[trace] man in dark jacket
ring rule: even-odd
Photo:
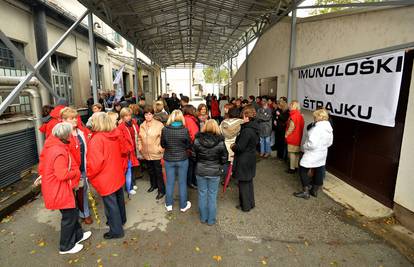
[[[266,99],[262,99],[262,107],[257,110],[257,116],[256,118],[259,124],[260,134],[260,154],[261,156],[266,158],[270,156],[271,150],[271,145],[270,147],[271,142],[272,126],[272,110],[268,107]]]
[[[240,133],[236,139],[236,143],[231,146],[231,148],[235,153],[233,169],[233,176],[238,180],[240,205],[236,207],[246,213],[255,207],[253,183],[253,179],[256,173],[256,147],[259,141],[259,127],[258,123],[255,119],[256,115],[256,110],[252,106],[248,106],[242,110],[242,116],[245,123],[242,125]]]

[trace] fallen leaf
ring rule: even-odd
[[[249,249],[248,247],[248,251],[251,252],[254,250],[250,248]]]
[[[13,217],[10,215],[8,216],[6,216],[6,217],[2,219],[1,223],[7,223],[11,221]]]
[[[97,249],[98,247],[98,249],[102,247],[102,245],[101,244],[97,244],[96,247]]]
[[[112,256],[117,257],[118,257],[118,254],[116,253],[112,253]]]
[[[267,262],[264,260],[261,261],[262,265],[267,265]]]
[[[339,264],[335,261],[334,261],[330,263],[330,265],[337,266]]]
[[[306,246],[309,246],[309,244],[306,240],[304,243]]]
[[[29,253],[31,254],[35,254],[36,252],[36,250],[33,250]]]
[[[98,260],[97,258],[97,262],[98,264],[102,262],[103,261],[99,258]]]
[[[77,258],[73,261],[76,263],[79,261],[79,258]]]
[[[38,244],[39,247],[43,247],[47,244],[43,241],[40,241]]]
[[[6,230],[4,229],[2,229],[1,232],[2,233],[6,232]]]
[[[68,262],[68,264],[72,264],[73,260],[71,258]]]
[[[32,233],[31,235],[30,233],[30,237],[32,237],[36,235]]]
[[[220,256],[213,256],[213,259],[217,261],[218,262],[222,260],[222,257]]]
[[[195,249],[197,252],[200,252],[200,248],[196,246]]]

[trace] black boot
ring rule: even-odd
[[[297,192],[293,193],[294,196],[300,198],[308,199],[310,198],[309,187],[305,187],[307,186],[304,187],[302,192]]]
[[[312,197],[317,197],[319,189],[320,186],[315,185],[314,184],[310,190],[310,195],[314,196]]]
[[[146,191],[149,192],[153,192],[156,188],[157,187],[152,187],[152,186]]]

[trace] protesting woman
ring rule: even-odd
[[[185,105],[182,109],[182,111],[184,115],[185,123],[185,127],[188,129],[190,137],[191,143],[192,144],[194,143],[195,137],[199,130],[200,129],[199,122],[196,116],[197,116],[195,107],[191,105]],[[195,189],[197,188],[197,182],[195,174],[195,164],[196,164],[191,157],[188,159],[189,163],[189,164],[187,176],[187,184],[190,188]]]
[[[76,207],[74,194],[73,190],[78,187],[81,174],[78,166],[72,157],[68,146],[71,137],[71,133],[73,128],[72,124],[63,122],[55,125],[50,136],[46,141],[39,160],[39,173],[41,176],[41,189],[46,209],[55,210],[59,209],[62,215],[61,224],[61,228],[59,254],[72,254],[81,251],[84,245],[78,244],[91,236],[91,231],[83,232],[78,220],[79,218],[79,212]]]
[[[122,108],[120,112],[120,116],[121,120],[120,120],[118,128],[120,131],[124,140],[124,142],[127,146],[127,150],[129,151],[128,155],[128,159],[126,163],[127,168],[126,169],[127,180],[126,181],[126,190],[129,195],[135,195],[137,187],[135,185],[135,180],[131,170],[133,168],[139,166],[139,162],[137,157],[138,147],[138,141],[139,127],[134,119],[132,119],[132,112],[130,108]]]
[[[86,159],[87,149],[87,138],[90,131],[77,121],[78,114],[75,109],[68,107],[61,110],[61,118],[63,122],[68,122],[73,126],[69,146],[70,151],[76,163],[80,167],[81,177],[81,182],[79,188],[76,193],[77,200],[79,207],[80,212],[80,216],[83,220],[85,224],[92,224],[93,222],[92,218],[90,214],[88,197],[88,193],[89,187],[88,180],[86,176],[86,167],[87,163]]]
[[[290,166],[286,173],[295,173],[298,167],[299,155],[304,126],[304,120],[302,115],[300,112],[300,106],[298,101],[295,100],[290,103],[289,108],[290,112],[289,113],[289,118],[286,127],[285,139],[287,144],[287,149],[289,158]]]
[[[145,121],[141,124],[140,128],[138,144],[139,150],[145,161],[147,166],[151,185],[147,192],[151,192],[158,188],[158,193],[156,199],[161,199],[165,194],[165,187],[163,179],[162,170],[161,160],[163,156],[163,149],[161,146],[161,135],[164,124],[154,118],[154,109],[150,106],[146,106],[144,109],[144,113]]]
[[[126,160],[122,157],[128,152],[122,146],[121,132],[115,127],[111,118],[106,113],[101,112],[93,114],[91,123],[92,125],[92,136],[89,142],[87,157],[88,164],[87,167],[87,175],[90,182],[103,199],[105,213],[109,227],[109,232],[104,234],[104,239],[120,238],[124,236],[123,226],[126,222],[126,215],[123,188],[122,188],[125,183],[124,168],[123,164]]]
[[[199,105],[197,109],[197,117],[199,121],[200,127],[200,129],[202,129],[205,123],[209,118],[207,107],[207,105],[202,103],[202,104]]]
[[[235,154],[233,170],[233,176],[238,180],[240,205],[235,207],[245,212],[249,211],[255,207],[253,179],[256,173],[256,147],[259,142],[259,125],[255,119],[256,115],[256,111],[254,107],[249,105],[243,109],[241,114],[244,122],[241,127],[240,134],[237,136],[236,141],[231,147]]]
[[[165,111],[164,107],[164,102],[160,100],[159,100],[155,102],[154,107],[154,111],[153,116],[154,114],[154,119],[160,121],[164,126],[168,119],[168,113]],[[145,115],[145,110],[144,112],[144,117]]]
[[[220,132],[220,130],[216,121],[210,118],[205,124],[201,132],[197,134],[192,150],[192,156],[195,162],[197,162],[195,171],[198,185],[198,194],[200,218],[201,222],[210,225],[216,224],[217,196],[218,187],[220,180],[220,176],[222,173],[223,165],[228,161],[228,154],[224,143],[224,139]]]
[[[333,130],[329,120],[329,113],[324,109],[320,109],[313,112],[314,122],[313,126],[308,131],[308,137],[303,146],[304,154],[300,162],[299,172],[303,188],[302,192],[294,193],[295,196],[302,198],[309,199],[310,195],[317,197],[318,190],[322,186],[325,175],[325,167],[328,149],[333,143]],[[314,175],[312,181],[308,174],[311,168]]]
[[[162,131],[161,140],[161,146],[165,149],[163,159],[164,157],[167,180],[166,185],[166,202],[165,206],[167,211],[172,211],[173,205],[173,194],[174,190],[175,174],[178,173],[178,178],[180,198],[180,208],[183,213],[191,207],[191,202],[187,200],[187,184],[188,158],[187,151],[190,147],[190,138],[188,130],[185,127],[185,120],[181,110],[174,110],[171,114],[165,126]]]

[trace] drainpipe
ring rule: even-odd
[[[39,94],[36,90],[31,88],[27,88],[22,91],[30,95],[31,101],[31,106],[33,113],[34,118],[33,118],[35,126],[35,132],[36,138],[37,150],[39,157],[43,147],[44,143],[43,136],[39,129],[41,129],[40,128],[42,124],[42,113],[41,98]]]

